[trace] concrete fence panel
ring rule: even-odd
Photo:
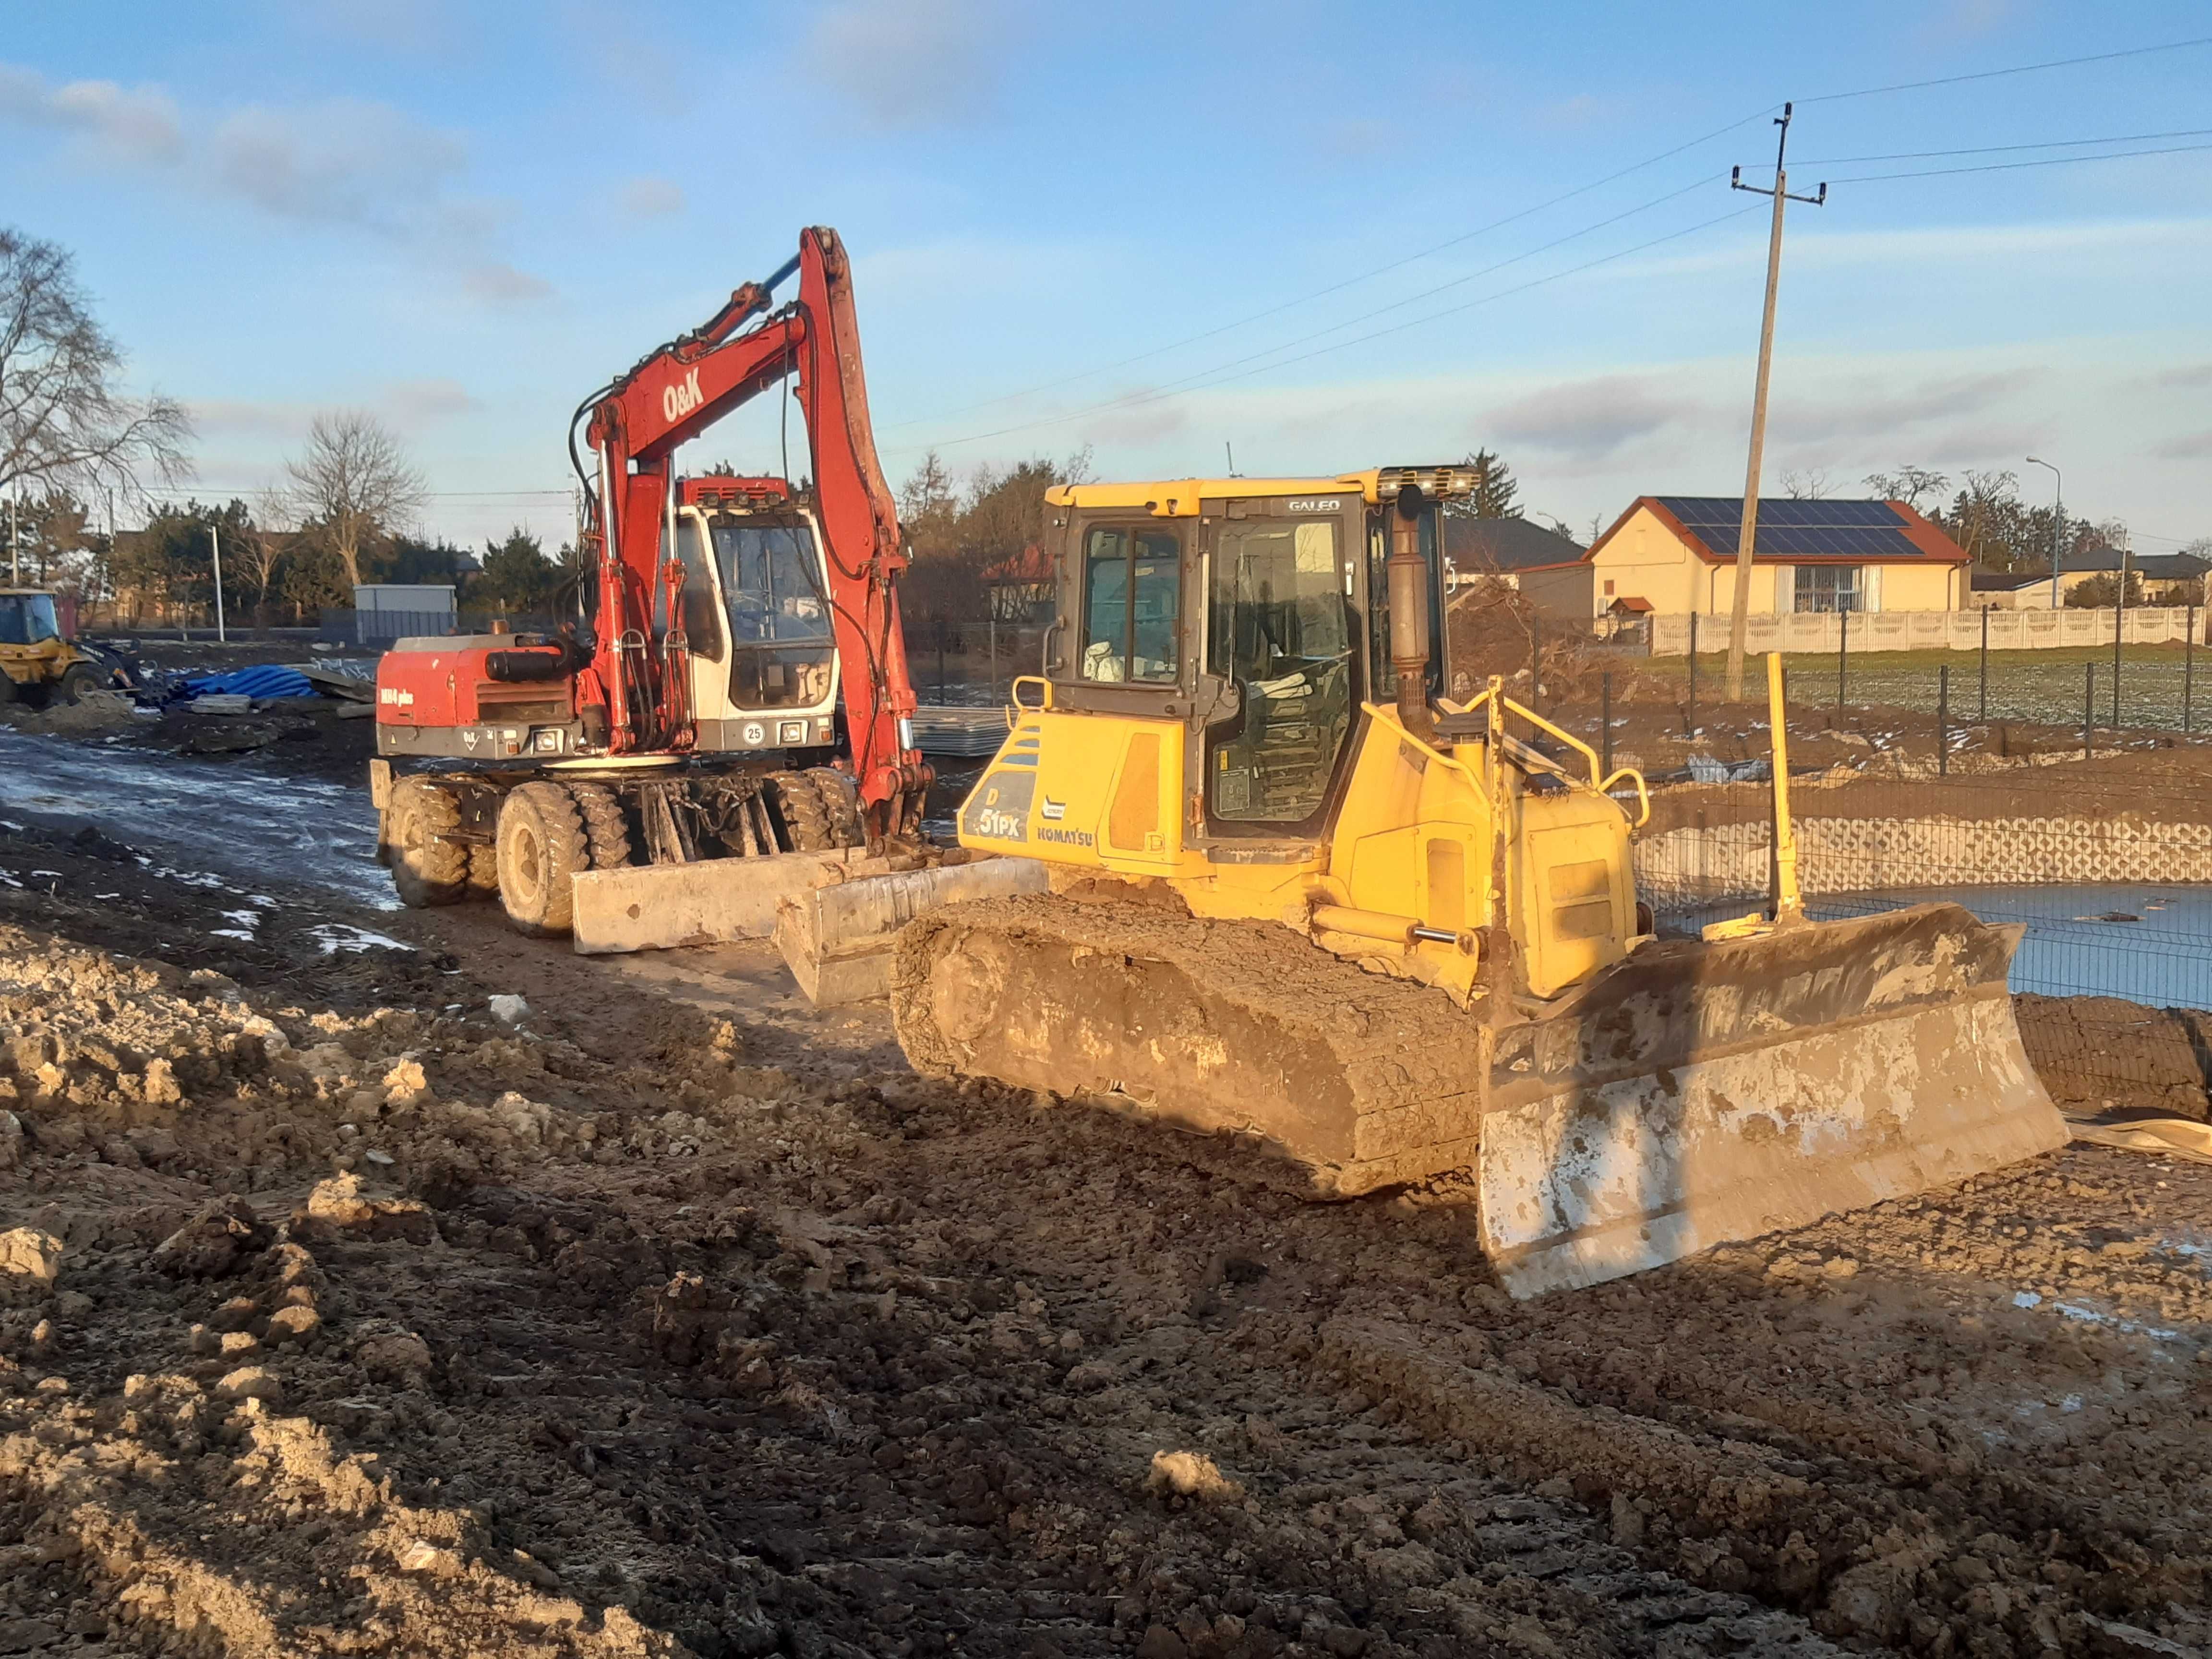
[[[1921,650],[1978,651],[1984,640],[1984,615],[1977,609],[1954,611],[1896,611],[1850,614],[1848,646],[1852,652]],[[2060,611],[1990,611],[1987,615],[1987,641],[1992,651],[2109,646],[2114,637],[2115,617],[2110,610],[2069,609]],[[1831,653],[1838,651],[1844,620],[1836,613],[1765,613],[1747,617],[1747,646],[1753,652]],[[2124,643],[2179,643],[2187,638],[2193,621],[2199,643],[2212,643],[2212,608],[2141,607],[2126,610],[2119,623]],[[1691,619],[1686,614],[1651,617],[1650,655],[1684,656],[1689,649]],[[1700,614],[1696,621],[1699,654],[1726,651],[1731,619],[1725,615]]]

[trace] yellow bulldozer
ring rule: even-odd
[[[107,683],[107,672],[91,656],[63,637],[54,594],[44,589],[0,586],[0,704],[20,701],[40,708],[52,702],[74,702]]]
[[[1803,921],[1792,886],[1768,912],[1696,939],[1659,939],[1635,894],[1630,837],[1650,808],[1644,779],[1628,769],[1605,777],[1589,745],[1505,695],[1498,678],[1464,702],[1446,696],[1439,507],[1474,487],[1465,469],[1419,466],[1310,478],[1065,484],[1047,495],[1058,601],[1042,674],[1016,681],[1008,737],[958,811],[964,847],[1043,861],[1053,890],[930,909],[897,934],[891,1004],[902,1047],[925,1073],[984,1077],[1136,1113],[1241,1147],[1250,1168],[1327,1198],[1410,1185],[1472,1187],[1486,1249],[1514,1295],[1597,1282],[1847,1209],[1952,1182],[2056,1147],[2067,1132],[2025,1056],[2005,985],[2017,934],[1942,903],[1826,923]]]

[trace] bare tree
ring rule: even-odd
[[[1785,470],[1780,477],[1786,496],[1793,500],[1823,500],[1833,492],[1834,483],[1825,469],[1815,468],[1808,470]]]
[[[251,516],[250,527],[236,556],[246,579],[252,584],[256,593],[255,622],[258,630],[268,627],[269,593],[283,559],[290,551],[297,532],[286,527],[295,520],[298,512],[289,491],[273,488],[262,493]]]
[[[1947,474],[1906,464],[1891,473],[1869,474],[1863,482],[1883,499],[1905,501],[1917,510],[1922,496],[1941,493],[1950,483]]]
[[[188,477],[191,421],[179,404],[155,394],[140,401],[125,396],[119,386],[125,360],[119,347],[94,320],[74,274],[72,255],[57,245],[0,227],[0,489],[29,484],[42,490],[69,489],[85,495],[103,488],[139,496],[143,473],[170,483]]]
[[[337,556],[348,586],[361,584],[362,553],[411,521],[427,495],[422,477],[410,465],[398,439],[369,412],[343,410],[313,418],[303,456],[287,464],[297,512],[321,532]]]

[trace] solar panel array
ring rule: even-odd
[[[1795,557],[1835,556],[1883,561],[1925,559],[1928,554],[1911,538],[1897,513],[1886,501],[1861,500],[1832,501],[1760,498],[1755,542],[1756,555],[1779,560]],[[1658,497],[1656,501],[1716,555],[1732,558],[1737,552],[1742,503],[1741,497]]]

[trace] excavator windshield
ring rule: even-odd
[[[823,588],[813,530],[806,523],[778,524],[715,524],[711,533],[736,644],[818,642],[832,638],[831,618]]]

